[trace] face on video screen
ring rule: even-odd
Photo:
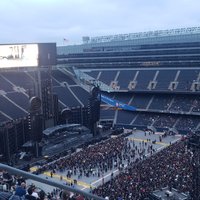
[[[20,44],[18,45],[0,45],[0,68],[4,68],[21,67],[34,67],[38,66],[38,57],[39,53],[38,46],[37,44]]]

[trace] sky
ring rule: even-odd
[[[14,43],[55,42],[59,45],[65,45],[80,44],[82,41],[82,36],[91,36],[89,37],[126,33],[130,33],[157,30],[162,30],[178,28],[193,27],[200,26],[200,0],[0,0],[0,44]]]

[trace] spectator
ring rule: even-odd
[[[33,184],[31,187],[32,187],[32,196],[33,196],[37,199],[39,199],[39,196],[37,192],[36,193],[36,188]]]
[[[30,186],[27,191],[28,192],[25,196],[25,199],[28,200],[37,200],[37,198],[33,196],[32,195],[33,191],[33,187],[31,186]]]
[[[44,200],[45,198],[45,192],[42,190],[38,193],[39,197],[40,200]]]
[[[24,182],[23,181],[19,187],[18,185],[15,191],[15,195],[20,196],[18,197],[22,197],[26,195],[26,183]]]
[[[70,197],[70,192],[69,192],[65,190],[62,191],[60,197],[61,195],[62,200],[68,200]]]

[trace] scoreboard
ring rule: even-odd
[[[0,68],[5,68],[26,67],[38,67],[43,66],[56,65],[56,54],[57,56],[56,47],[56,43],[38,43],[36,44],[6,44],[0,45]]]

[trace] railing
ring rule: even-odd
[[[63,185],[53,181],[45,179],[36,175],[23,171],[9,166],[4,164],[0,164],[0,169],[8,171],[11,174],[19,175],[25,178],[31,179],[39,182],[42,183],[56,187],[62,189],[73,192],[79,194],[83,195],[85,197],[95,200],[104,200],[104,198],[100,197],[99,197],[88,192],[85,192],[81,190],[74,188],[71,187],[66,185]]]
[[[110,92],[115,90],[113,88],[98,80],[96,80],[92,77],[82,71],[78,69],[75,69],[74,67],[74,71],[76,76],[80,81],[83,80],[87,82],[89,82],[87,83],[91,85],[89,86],[100,86],[98,87],[102,90],[100,91],[106,91]]]

